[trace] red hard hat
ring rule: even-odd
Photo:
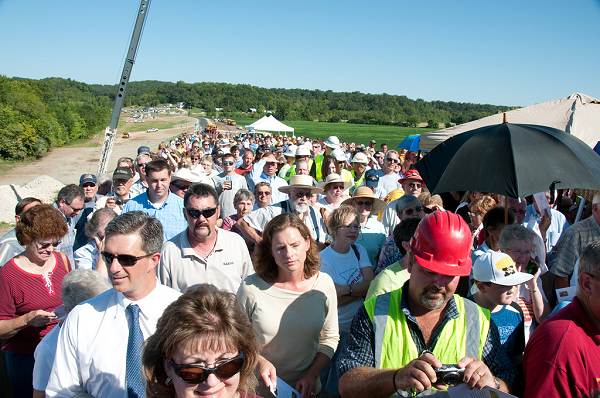
[[[459,215],[446,211],[437,211],[428,215],[421,220],[410,243],[411,251],[419,265],[435,273],[452,276],[469,276],[472,267],[471,254],[473,239],[469,227]]]

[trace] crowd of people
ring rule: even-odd
[[[335,397],[442,396],[449,387],[464,383],[471,389],[491,388],[523,397],[600,397],[600,192],[586,192],[587,207],[569,191],[549,191],[534,198],[506,198],[499,194],[470,191],[431,194],[415,166],[421,154],[391,149],[372,140],[368,145],[341,142],[336,136],[319,139],[241,133],[237,135],[186,133],[156,148],[140,146],[135,157],[119,158],[110,176],[83,173],[78,182],[63,186],[53,203],[45,204],[35,198],[22,198],[15,208],[16,227],[0,238],[0,339],[2,343],[4,376],[13,397],[270,397],[290,386],[302,397]]]

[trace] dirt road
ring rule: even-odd
[[[47,155],[40,159],[26,164],[16,166],[0,176],[0,185],[11,184],[22,185],[41,175],[48,175],[66,184],[71,183],[78,183],[80,175],[87,172],[96,174],[103,140],[103,136],[83,146],[70,146],[52,149]],[[137,148],[142,145],[148,145],[152,150],[156,150],[159,143],[171,137],[178,135],[184,131],[190,131],[194,126],[196,119],[191,117],[183,116],[177,118],[182,120],[176,128],[162,129],[155,133],[149,133],[142,131],[130,133],[130,139],[116,138],[108,165],[109,172],[113,170],[118,158],[124,156],[135,157]]]

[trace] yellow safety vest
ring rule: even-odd
[[[364,306],[373,325],[375,338],[375,360],[377,368],[400,368],[405,366],[420,355],[410,333],[405,313],[401,309],[402,288],[382,295],[372,297],[364,302]],[[467,356],[477,358],[481,360],[490,325],[490,312],[474,303],[457,295],[453,295],[460,315],[455,319],[448,320],[439,336],[432,351],[435,357],[444,364],[455,364]]]

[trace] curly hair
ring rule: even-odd
[[[16,226],[16,236],[19,243],[24,246],[28,245],[37,240],[54,239],[52,238],[60,239],[67,233],[68,229],[64,216],[55,208],[51,205],[41,204],[30,209],[22,214],[20,220]]]
[[[156,331],[146,342],[142,359],[145,374],[148,384],[149,397],[175,396],[173,385],[167,381],[168,376],[165,367],[165,362],[172,357],[176,350],[182,346],[195,347],[200,350],[215,351],[223,350],[243,352],[245,360],[240,372],[239,391],[253,391],[256,381],[253,373],[259,354],[259,347],[252,327],[247,316],[238,305],[234,294],[220,290],[213,286],[204,284],[192,287],[167,307],[157,323]]]
[[[277,279],[278,273],[278,268],[272,253],[272,244],[274,235],[288,228],[296,228],[304,239],[310,239],[310,247],[307,254],[304,266],[304,277],[309,278],[315,275],[320,269],[320,259],[317,246],[308,228],[296,214],[284,213],[273,218],[266,226],[263,232],[263,239],[256,247],[256,260],[254,267],[256,274],[266,281],[272,283]]]
[[[491,196],[485,195],[472,202],[469,206],[469,210],[475,213],[479,213],[484,215],[490,210],[496,206],[496,202]]]

